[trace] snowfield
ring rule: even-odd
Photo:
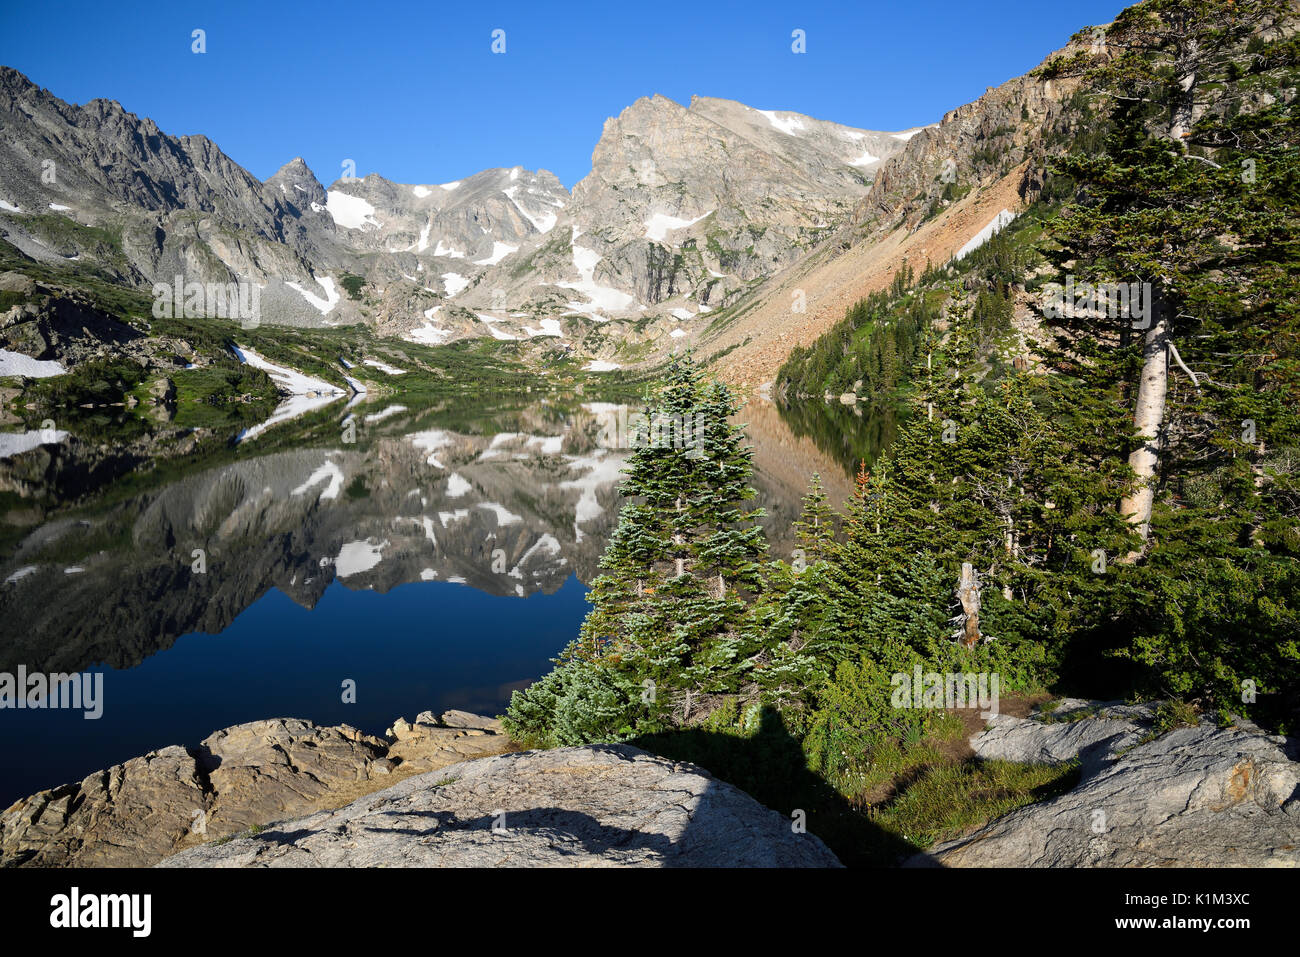
[[[654,214],[645,222],[646,232],[646,238],[656,241],[664,241],[668,232],[685,228],[698,222],[715,211],[709,211],[693,219],[684,219],[661,213]]]
[[[408,410],[407,407],[400,405],[393,405],[387,407],[380,412],[369,414],[364,417],[364,421],[368,424],[379,423],[392,416]]]
[[[46,444],[56,444],[61,442],[68,436],[68,432],[55,430],[29,430],[21,433],[0,433],[0,458],[8,458],[31,450]]]
[[[429,453],[425,463],[441,469],[446,467],[439,461],[438,452],[442,449],[452,446],[454,441],[450,433],[440,430],[431,430],[409,434],[403,437],[418,450]]]
[[[540,214],[535,214],[526,209],[521,205],[516,197],[518,187],[512,186],[503,191],[521,215],[525,217],[540,233],[545,234],[555,227],[558,218],[556,214],[548,212]],[[557,207],[562,208],[562,203],[556,203]]]
[[[378,369],[383,372],[390,375],[401,375],[407,371],[374,359],[365,359],[364,364]]]
[[[602,286],[594,280],[594,270],[602,258],[596,251],[572,243],[574,265],[580,277],[577,282],[561,282],[554,284],[561,288],[572,289],[586,296],[588,300],[586,308],[608,311],[619,311],[626,310],[637,303],[634,297],[611,287]],[[576,226],[574,232],[574,240],[579,235]]]
[[[788,135],[796,135],[796,131],[803,130],[803,125],[796,116],[780,117],[777,111],[757,110],[757,112],[765,116],[773,127]]]
[[[888,134],[896,139],[906,142],[923,130],[925,129],[936,128],[939,124],[931,124],[931,125],[915,128],[897,133]]]
[[[0,377],[9,376],[25,376],[31,378],[45,378],[65,374],[68,370],[56,360],[37,360],[20,353],[0,349]]]
[[[582,524],[603,515],[603,510],[598,501],[598,492],[621,479],[626,456],[608,454],[603,448],[585,456],[565,456],[567,463],[572,471],[583,473],[577,478],[561,482],[558,487],[562,489],[578,489],[581,494],[576,506],[574,523],[575,541],[579,542],[583,540]],[[610,406],[610,410],[617,410],[619,406]],[[592,404],[592,408],[606,404]]]
[[[486,259],[474,261],[474,264],[488,266],[495,265],[511,254],[517,251],[519,247],[498,241],[494,241],[492,253]]]
[[[326,298],[322,299],[306,290],[299,284],[295,282],[285,282],[286,286],[300,293],[306,301],[324,315],[329,313],[340,301],[341,297],[334,284],[332,277],[314,277],[319,285],[325,290]]]
[[[334,561],[337,577],[342,578],[349,577],[370,570],[379,564],[383,559],[382,550],[390,543],[386,540],[376,545],[367,540],[350,542],[343,545],[339,554]]]
[[[453,297],[465,289],[470,285],[470,280],[461,274],[453,272],[448,272],[441,275],[444,282],[445,291],[448,297]]]
[[[324,407],[341,398],[344,392],[331,383],[312,377],[293,369],[273,363],[249,348],[236,346],[232,348],[240,361],[266,372],[279,388],[289,393],[289,397],[278,406],[270,418],[241,432],[235,440],[241,442],[250,439],[278,424]]]
[[[563,333],[558,319],[542,319],[540,322],[540,329],[535,329],[526,326],[522,329],[530,338],[543,337],[563,337]]]
[[[326,483],[325,487],[318,496],[319,500],[332,500],[337,498],[343,486],[344,476],[341,468],[334,462],[327,459],[324,464],[315,470],[304,483],[291,491],[295,496],[304,494],[314,487],[322,483]]]
[[[376,209],[363,198],[352,196],[337,190],[332,190],[327,193],[326,208],[337,225],[353,229],[362,229],[367,228],[378,229],[382,225],[372,217]]]
[[[960,260],[986,243],[995,235],[1016,218],[1015,214],[1004,208],[982,229],[969,241],[954,254],[952,261]]]
[[[425,325],[409,332],[403,337],[408,341],[429,345],[440,345],[453,336],[454,332],[438,325],[434,321],[434,317],[442,307],[434,306],[423,313]]]

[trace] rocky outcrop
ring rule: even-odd
[[[470,761],[412,778],[339,809],[280,824],[259,834],[186,850],[161,862],[163,867],[466,867],[631,866],[654,867],[836,867],[839,862],[816,836],[794,831],[791,821],[694,765],[671,761],[625,745],[600,745],[510,754]]]
[[[1082,777],[1086,778],[1142,741],[1152,730],[1154,711],[1147,705],[1106,704],[1097,708],[1079,699],[1065,699],[1046,719],[1030,720],[999,714],[991,718],[986,729],[973,740],[972,745],[980,758],[1031,764],[1056,764],[1076,759],[1080,764]]]
[[[1056,798],[1016,810],[967,837],[937,846],[911,864],[968,867],[1300,866],[1300,751],[1293,740],[1267,736],[1247,725],[1222,729],[1206,722],[1155,736],[1147,709],[1106,706],[1056,716],[1050,722],[1001,716],[970,742],[980,758],[1053,763],[1078,759],[1081,779],[1073,790]]]
[[[1065,147],[1084,114],[1071,107],[1071,98],[1081,84],[1077,78],[1046,80],[1030,72],[988,89],[982,97],[947,112],[940,123],[916,132],[903,150],[882,165],[866,198],[854,213],[852,234],[873,240],[903,222],[912,230],[924,219],[950,207],[958,196],[991,183],[1028,161],[1021,184],[1023,197],[1042,186],[1042,173],[1049,155]],[[1071,44],[1051,56],[1072,52],[1078,46]]]
[[[504,750],[507,741],[496,720],[450,711],[442,722],[426,711],[412,725],[398,719],[402,734],[389,742],[346,726],[322,727],[297,719],[275,719],[251,722],[218,731],[194,748],[170,746],[91,775],[77,783],[49,789],[17,802],[0,814],[0,866],[147,866],[180,849],[289,818],[337,807],[402,777]]]

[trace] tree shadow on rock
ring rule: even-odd
[[[621,853],[638,860],[647,856],[667,859],[674,849],[666,836],[605,824],[589,814],[557,807],[536,807],[509,811],[502,815],[483,815],[463,819],[449,811],[402,811],[386,812],[382,815],[405,819],[424,818],[432,821],[427,828],[369,827],[370,831],[425,836],[440,832],[473,831],[493,831],[499,828],[506,832],[533,832],[547,835],[552,849],[560,852],[606,859]]]
[[[796,811],[805,811],[807,831],[821,839],[846,866],[896,866],[918,854],[918,848],[871,821],[863,810],[855,807],[822,778],[810,770],[799,740],[789,731],[781,714],[771,707],[761,710],[758,729],[748,736],[725,734],[698,727],[642,736],[626,743],[661,756],[698,765],[720,779],[744,791],[760,803],[793,821]]]

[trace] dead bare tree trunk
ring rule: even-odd
[[[1186,48],[1175,67],[1178,71],[1177,90],[1172,106],[1169,136],[1177,144],[1181,152],[1185,147],[1184,141],[1190,133],[1195,120],[1195,102],[1198,80],[1196,64],[1200,56],[1200,45],[1193,39],[1188,41]]]
[[[1167,314],[1162,297],[1157,295],[1153,304],[1151,324],[1145,334],[1143,350],[1143,367],[1139,382],[1134,414],[1134,430],[1139,437],[1139,444],[1129,456],[1129,464],[1135,473],[1137,483],[1133,491],[1121,500],[1120,511],[1137,530],[1145,547],[1149,534],[1159,457],[1160,435],[1165,413],[1168,378],[1168,346],[1170,341]],[[1141,550],[1127,554],[1123,561],[1132,562],[1140,556]]]
[[[680,577],[684,575],[686,571],[685,566],[685,559],[679,556],[675,558],[675,573],[676,577]],[[685,544],[684,538],[679,532],[673,535],[673,543],[680,548]],[[683,511],[684,506],[680,495],[676,501],[676,509],[679,514]]]
[[[961,641],[966,648],[973,648],[981,639],[979,624],[980,596],[979,584],[972,563],[963,563],[957,593],[963,612],[963,631]]]

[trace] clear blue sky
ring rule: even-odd
[[[1082,26],[1111,20],[1124,0],[900,0],[836,3],[748,2],[568,3],[392,2],[301,3],[78,2],[2,0],[0,12],[0,60],[71,103],[109,97],[173,135],[202,133],[262,180],[300,154],[327,186],[341,174],[343,159],[355,159],[358,176],[374,171],[401,183],[435,183],[459,179],[484,167],[549,168],[569,187],[586,174],[604,120],[640,97],[658,92],[686,105],[693,93],[735,99],[761,109],[787,109],[867,129],[896,130],[937,121],[944,112],[1031,68]],[[191,32],[206,30],[207,53],[191,53]],[[492,30],[506,31],[506,53],[491,53]],[[794,29],[805,30],[807,53],[790,52]]]

